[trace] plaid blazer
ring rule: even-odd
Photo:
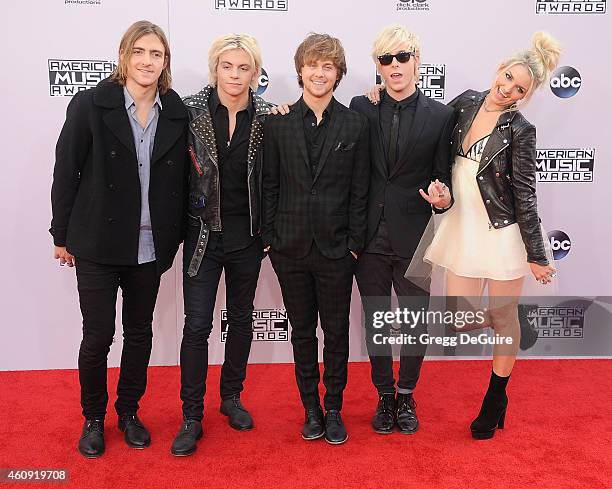
[[[367,222],[367,204],[370,167],[369,144],[369,127],[367,118],[332,99],[333,109],[316,174],[312,176],[301,114],[298,104],[293,105],[288,115],[269,116],[264,127],[264,148],[262,218],[262,235],[264,246],[270,245],[275,251],[293,258],[301,258],[307,255],[314,240],[321,254],[331,259],[341,258],[351,250],[360,253],[364,247]]]

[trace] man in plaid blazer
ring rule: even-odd
[[[338,444],[345,442],[348,436],[340,415],[343,392],[346,385],[349,348],[349,316],[354,267],[365,241],[369,174],[369,132],[367,119],[336,101],[332,94],[347,71],[343,48],[338,40],[327,35],[310,34],[298,48],[294,60],[303,96],[291,107],[288,115],[268,118],[264,131],[263,206],[262,237],[281,287],[284,302],[292,327],[292,338],[297,384],[307,414],[301,437],[309,441],[324,436],[329,443]],[[324,334],[324,350],[325,418],[320,406],[319,393],[318,341],[316,335],[318,314]]]

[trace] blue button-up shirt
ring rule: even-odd
[[[144,129],[136,117],[136,104],[125,86],[124,88],[125,105],[133,134],[137,158],[141,192],[141,206],[140,229],[138,251],[138,264],[148,263],[155,260],[155,252],[149,206],[149,195],[150,169],[156,130],[159,117],[159,111],[163,108],[157,91],[154,104],[149,113]]]

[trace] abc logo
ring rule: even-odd
[[[261,73],[257,80],[258,82],[258,87],[256,92],[257,96],[263,94],[266,90],[268,86],[269,82],[269,80],[267,72],[262,68]]]
[[[582,81],[579,72],[572,67],[564,66],[556,70],[550,80],[550,86],[553,93],[560,98],[568,98],[574,96],[580,89]]]
[[[571,247],[571,243],[570,239],[567,234],[559,230],[555,230],[548,233],[548,237],[553,254],[555,260],[559,260],[565,257],[569,252]]]

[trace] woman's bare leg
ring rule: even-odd
[[[448,309],[456,312],[460,311],[465,312],[470,311],[475,312],[482,310],[481,299],[486,283],[485,279],[460,276],[455,274],[448,269],[446,272],[446,293],[448,305]],[[454,330],[464,332],[491,326],[490,316],[486,313],[484,322],[467,322],[461,327],[455,327]]]
[[[503,337],[512,338],[512,345],[494,345],[493,356],[493,370],[499,377],[508,377],[513,369],[520,342],[520,326],[518,316],[518,302],[523,284],[524,278],[512,280],[488,280],[489,304],[489,313],[495,333]]]

